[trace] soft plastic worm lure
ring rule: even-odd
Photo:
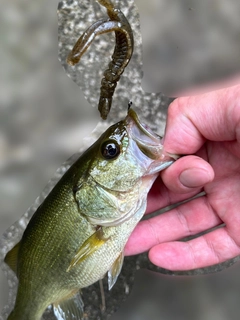
[[[110,110],[112,102],[112,98],[118,81],[125,68],[128,64],[132,55],[134,43],[132,30],[128,21],[120,9],[114,7],[114,6],[110,0],[97,0],[102,6],[106,7],[109,18],[102,19],[96,22],[87,29],[80,37],[67,57],[67,62],[69,65],[73,65],[77,64],[92,42],[97,35],[114,31],[116,39],[116,43],[112,59],[108,66],[107,70],[104,72],[104,76],[101,82],[100,96],[98,108],[102,118],[106,119]]]

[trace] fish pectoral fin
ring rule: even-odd
[[[18,254],[20,246],[21,241],[20,240],[6,255],[4,261],[15,273],[16,275],[17,273],[17,266]]]
[[[111,267],[108,272],[108,289],[111,290],[111,289],[114,285],[116,282],[119,275],[121,271],[124,259],[124,255],[123,252],[121,252],[117,259],[116,259]]]
[[[74,293],[74,294],[69,296],[64,300],[60,302],[56,303],[53,304],[53,311],[55,316],[57,320],[71,320],[75,319],[79,320],[83,319],[83,309],[84,305],[81,296],[80,292],[76,293],[78,294]]]
[[[70,264],[67,270],[68,273],[72,268],[86,259],[101,247],[109,238],[104,238],[102,228],[99,228],[96,232],[89,237],[78,250],[75,255]]]

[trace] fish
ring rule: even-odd
[[[145,212],[148,193],[159,172],[173,163],[174,159],[164,151],[161,137],[153,132],[149,127],[140,121],[135,111],[131,107],[125,118],[107,129],[94,144],[87,149],[66,172],[36,211],[30,220],[20,241],[7,254],[4,261],[16,274],[19,281],[15,305],[7,320],[40,320],[45,310],[51,305],[58,320],[82,319],[83,313],[83,304],[80,293],[81,288],[88,287],[108,274],[108,286],[110,290],[120,274],[124,258],[124,247],[133,230]]]
[[[121,75],[127,66],[132,56],[134,45],[133,31],[127,19],[121,10],[113,5],[112,1],[108,0],[97,0],[98,3],[107,9],[108,18],[103,18],[97,21],[89,27],[84,32],[77,41],[67,57],[67,63],[71,66],[76,65],[80,60],[82,56],[87,50],[95,38],[96,36],[115,31],[115,46],[111,61],[109,62],[108,67],[104,72],[104,76],[101,82],[100,95],[98,106],[98,109],[103,120],[106,120],[112,104],[112,99],[116,87]]]

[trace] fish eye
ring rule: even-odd
[[[106,141],[102,144],[101,149],[102,156],[106,159],[113,159],[117,157],[120,153],[120,147],[116,142],[112,140],[107,140],[109,141]]]

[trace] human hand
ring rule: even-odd
[[[183,204],[165,213],[139,223],[130,237],[125,249],[125,255],[135,254],[149,250],[149,258],[152,263],[170,270],[188,270],[207,266],[223,262],[240,254],[240,84],[231,87],[192,97],[177,98],[169,107],[164,144],[165,151],[170,153],[187,155],[178,160],[160,174],[149,194],[148,199],[147,213],[152,212],[160,208],[188,199],[201,191],[205,191],[206,195]],[[222,224],[225,223],[225,227],[216,229],[197,238],[185,242],[177,241],[187,236],[194,235]]]

